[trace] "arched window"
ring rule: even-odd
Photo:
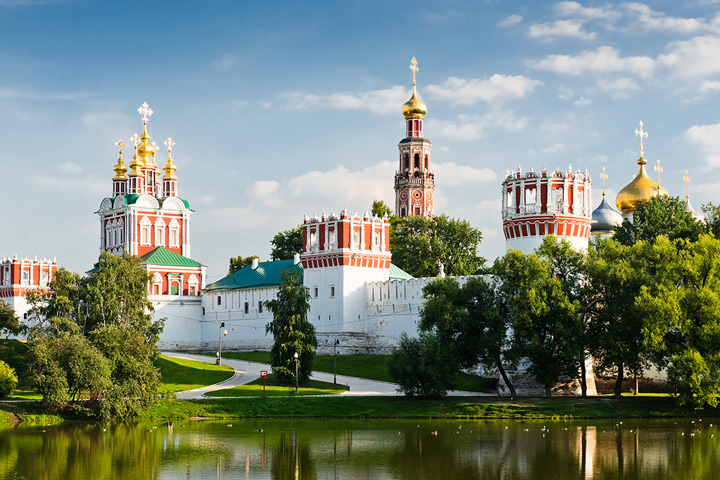
[[[410,163],[409,154],[406,153],[404,156],[403,169],[404,172],[408,172],[410,167]]]
[[[420,166],[420,154],[418,153],[417,152],[414,156],[414,168],[415,170],[419,170]]]
[[[425,155],[425,165],[424,167],[427,172],[429,169],[429,156],[427,155]]]

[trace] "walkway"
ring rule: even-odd
[[[271,371],[271,366],[267,364],[224,358],[222,359],[223,365],[231,366],[235,371],[235,375],[224,382],[196,389],[176,393],[177,399],[203,399],[205,393],[230,388],[248,383],[260,378],[260,370]],[[349,386],[349,390],[339,394],[347,396],[395,396],[403,394],[397,392],[397,385],[392,383],[370,380],[361,378],[337,375],[337,384]],[[210,356],[175,352],[160,352],[163,356],[186,359],[210,363],[214,363],[214,358]],[[311,377],[315,380],[331,383],[333,382],[333,373],[313,372]],[[447,395],[458,396],[495,396],[495,394],[486,394],[475,392],[451,391]]]

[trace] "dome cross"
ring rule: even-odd
[[[689,199],[689,185],[690,179],[688,174],[688,170],[686,170],[683,179],[685,181],[686,185],[686,203]]]
[[[115,145],[119,147],[119,155],[122,156],[123,151],[123,147],[127,146],[126,145],[123,141],[124,140],[120,139],[116,142],[115,141]]]
[[[657,172],[657,176],[658,180],[657,183],[659,188],[660,182],[660,173],[664,172],[663,171],[663,169],[660,165],[660,159],[658,159],[656,163],[657,163],[655,167],[654,168],[655,172]]]
[[[416,82],[416,74],[419,70],[418,66],[417,68],[418,63],[415,57],[414,55],[411,61],[410,69],[413,73],[413,86],[415,86]]]
[[[142,116],[142,120],[143,120],[145,124],[153,113],[153,111],[149,106],[147,102],[144,102],[137,110],[140,115]]]
[[[605,172],[605,167],[603,167],[600,176],[602,179],[602,195],[604,199],[606,194],[605,189],[605,182],[608,177],[606,173]]]
[[[168,153],[171,153],[175,144],[171,137],[168,137],[167,140],[164,141],[164,143],[167,147],[168,151]]]
[[[642,157],[644,154],[644,141],[648,136],[648,132],[644,131],[643,130],[643,121],[639,121],[640,129],[636,129],[635,132],[636,136],[639,138],[640,148],[640,156]]]

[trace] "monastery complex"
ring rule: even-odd
[[[125,166],[123,141],[118,141],[119,158],[114,166],[110,195],[98,203],[100,250],[115,254],[130,253],[140,257],[151,276],[148,295],[155,308],[155,318],[167,318],[159,344],[160,349],[216,351],[220,334],[224,350],[270,349],[273,338],[265,335],[265,326],[273,317],[264,304],[275,297],[284,270],[299,271],[311,297],[309,318],[317,330],[319,353],[330,352],[337,346],[340,353],[384,353],[397,343],[402,332],[415,336],[423,302],[422,289],[434,278],[414,278],[393,264],[389,247],[390,228],[388,219],[347,211],[303,218],[298,214],[298,223],[302,223],[303,249],[290,259],[264,262],[258,261],[212,284],[206,284],[206,266],[191,257],[191,203],[179,196],[178,168],[172,157],[174,142],[170,137],[165,142],[167,158],[160,161],[161,149],[151,139],[146,128],[153,112],[146,102],[138,109],[143,123],[143,135],[131,137],[132,160]],[[503,229],[507,247],[532,253],[547,234],[564,238],[578,249],[586,249],[590,235],[611,235],[615,225],[633,213],[638,203],[665,191],[646,174],[642,143],[647,134],[639,123],[640,155],[638,175],[617,195],[616,210],[605,200],[603,168],[603,200],[593,211],[591,203],[591,179],[588,171],[551,169],[506,171],[501,183]],[[394,176],[395,212],[400,216],[433,216],[435,177],[432,169],[430,140],[425,137],[423,122],[428,108],[417,96],[415,77],[417,62],[412,58],[413,89],[411,98],[401,107],[405,122],[405,137],[398,143],[398,166]],[[27,289],[46,288],[57,267],[57,261],[11,258],[0,261],[0,298],[11,304],[25,322],[31,322],[24,296]],[[701,216],[692,209],[686,194],[686,208],[697,217]]]

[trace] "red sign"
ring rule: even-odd
[[[260,375],[262,379],[266,379],[267,377],[267,371],[263,370],[260,373]]]

